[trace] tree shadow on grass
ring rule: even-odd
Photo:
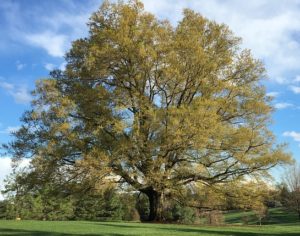
[[[238,227],[231,229],[228,230],[228,226],[217,226],[213,228],[215,229],[204,228],[201,226],[190,226],[187,228],[181,227],[179,228],[166,225],[167,226],[163,227],[162,226],[158,224],[154,224],[150,223],[146,225],[145,224],[140,226],[136,225],[115,224],[113,223],[94,222],[93,224],[99,225],[107,227],[119,228],[119,229],[123,228],[124,229],[132,228],[132,229],[136,228],[141,229],[152,229],[154,228],[158,230],[164,231],[168,231],[168,233],[173,232],[179,235],[184,235],[184,233],[198,233],[199,235],[203,234],[225,236],[274,236],[278,235],[291,236],[299,236],[300,234],[299,233],[287,232],[271,232],[269,233],[265,231],[263,232],[259,232],[260,228],[258,227],[254,227],[252,228],[258,232],[245,232],[243,228],[238,228]],[[249,230],[251,230],[251,227],[249,227]],[[163,233],[160,234],[163,235]],[[238,230],[240,229],[241,231]]]
[[[253,227],[257,232],[245,232],[245,228],[231,228],[219,226],[211,229],[206,227],[204,228],[200,226],[188,227],[173,227],[168,225],[164,226],[159,224],[135,225],[118,224],[110,223],[94,222],[89,224],[114,228],[118,230],[125,229],[154,229],[162,232],[155,232],[156,235],[164,235],[164,232],[169,234],[173,233],[177,235],[184,235],[189,233],[202,235],[231,236],[274,236],[278,235],[293,236],[299,236],[299,233],[287,232],[271,232],[269,233],[265,231],[263,232],[259,232],[259,228]],[[17,236],[69,236],[73,235],[98,236],[121,236],[125,234],[119,233],[79,233],[77,234],[53,232],[44,231],[28,230],[18,229],[4,228],[0,228],[0,235]],[[132,235],[140,235],[141,231],[138,232],[132,232],[131,236]],[[251,228],[248,229],[251,230]]]
[[[117,228],[154,228],[152,227],[153,225],[157,226],[157,224],[153,223],[143,223],[143,225],[130,225],[123,223],[118,224],[114,223],[98,222],[87,222],[86,224],[98,225]],[[155,228],[157,228],[156,226]]]
[[[4,228],[0,228],[0,235],[3,236],[5,235],[10,236],[73,236],[71,235],[77,236],[81,235],[90,236],[123,236],[123,234],[109,233],[105,233],[103,234],[99,233],[91,234],[90,233],[84,234],[72,234],[64,233],[52,232],[42,231],[30,230],[14,229]]]
[[[291,236],[299,236],[299,233],[293,233],[285,232],[287,233],[280,232],[276,233],[272,232],[268,233],[264,232],[246,232],[234,230],[226,231],[222,230],[221,226],[220,228],[218,228],[221,230],[200,229],[202,228],[197,229],[193,229],[189,228],[188,229],[180,228],[173,228],[172,230],[182,234],[184,235],[184,233],[199,233],[199,235],[203,234],[207,234],[223,236],[274,236],[278,235]]]

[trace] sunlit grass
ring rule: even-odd
[[[0,221],[0,235],[23,236],[48,236],[87,235],[91,236],[96,235],[104,236],[139,235],[150,235],[154,236],[159,235],[171,235],[177,236],[181,235],[222,236],[253,236],[264,235],[268,236],[275,235],[296,236],[300,236],[300,224],[295,214],[287,212],[282,209],[271,209],[269,212],[269,216],[264,223],[269,225],[258,226],[256,225],[255,217],[252,212],[232,212],[225,215],[226,223],[237,224],[243,224],[243,217],[247,217],[251,220],[247,223],[252,224],[247,226],[241,225],[207,226],[199,225],[187,225],[165,224],[141,223],[113,222],[100,222],[78,221],[3,221],[5,220]]]

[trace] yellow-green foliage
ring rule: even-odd
[[[227,26],[211,21],[191,10],[184,10],[183,17],[175,27],[168,22],[159,20],[153,15],[144,11],[142,2],[131,0],[128,4],[120,3],[110,3],[105,1],[101,8],[93,14],[89,23],[90,33],[87,38],[76,40],[66,57],[67,63],[65,72],[52,72],[52,78],[38,82],[35,93],[36,98],[33,104],[33,110],[25,114],[23,127],[16,135],[16,141],[10,146],[16,157],[31,155],[39,161],[33,162],[38,170],[43,165],[40,178],[58,176],[87,185],[104,179],[126,184],[148,195],[155,193],[158,198],[165,192],[180,191],[188,184],[199,181],[209,185],[220,182],[233,180],[241,176],[252,173],[262,173],[277,164],[289,162],[290,156],[283,151],[283,146],[276,146],[273,134],[268,129],[272,109],[270,100],[260,82],[265,76],[265,70],[261,62],[253,58],[249,50],[240,50],[240,39],[234,36]]]

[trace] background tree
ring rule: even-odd
[[[206,210],[224,210],[235,210],[252,211],[254,212],[259,224],[261,225],[262,219],[266,217],[268,208],[266,204],[267,204],[268,196],[270,191],[270,187],[266,183],[261,180],[248,179],[248,180],[242,179],[244,180],[236,180],[229,183],[224,183],[216,184],[212,187],[203,189],[202,191],[198,193],[196,199],[201,199],[205,201],[200,204],[200,209],[205,210],[204,206],[206,206]],[[248,220],[246,216],[243,220],[244,220],[246,224]],[[203,197],[203,192],[204,193],[204,200]],[[221,215],[220,211],[218,214]]]
[[[300,165],[296,163],[295,164],[291,166],[285,171],[283,179],[283,183],[281,186],[281,197],[283,205],[293,211],[297,212],[300,221]]]
[[[7,219],[8,203],[8,201],[6,200],[0,200],[0,219]]]
[[[45,182],[55,183],[67,193],[96,189],[104,182],[117,182],[121,187],[138,191],[146,195],[149,201],[149,220],[159,220],[161,215],[161,201],[167,196],[171,197],[185,191],[193,182],[199,182],[209,185],[236,179],[249,174],[265,174],[268,169],[278,164],[288,162],[291,156],[283,152],[283,145],[276,146],[273,134],[268,129],[272,107],[260,80],[265,77],[264,67],[259,61],[252,58],[250,51],[239,49],[240,39],[234,36],[227,26],[209,20],[191,10],[184,10],[182,20],[174,27],[167,21],[160,21],[151,14],[144,11],[142,3],[138,1],[131,1],[127,4],[121,3],[110,3],[106,1],[99,10],[92,15],[89,24],[90,33],[87,38],[76,40],[66,57],[67,65],[65,71],[53,71],[50,79],[38,81],[34,92],[35,98],[32,104],[32,109],[24,114],[22,128],[14,134],[15,140],[6,147],[16,159],[27,157],[32,157],[30,176],[33,186]]]

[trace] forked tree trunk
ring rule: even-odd
[[[148,221],[160,221],[160,216],[159,212],[161,201],[161,193],[157,191],[153,190],[153,188],[150,188],[146,190],[148,191],[143,192],[147,195],[149,202],[149,212]]]

